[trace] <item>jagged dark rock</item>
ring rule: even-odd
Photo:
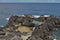
[[[60,18],[57,18],[53,16],[46,17],[42,16],[38,18],[33,17],[32,15],[24,15],[24,16],[11,16],[7,24],[4,27],[0,27],[0,40],[53,40],[54,36],[49,32],[52,31],[54,28],[59,28],[60,27]],[[28,29],[29,31],[27,31]],[[21,28],[23,28],[21,29]],[[26,31],[24,32],[24,31]],[[25,29],[26,28],[26,29]],[[23,30],[22,29],[23,29]],[[22,31],[21,31],[22,30]]]

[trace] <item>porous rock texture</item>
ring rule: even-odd
[[[31,15],[24,15],[26,16],[21,17],[23,16],[11,16],[8,22],[4,27],[0,27],[0,40],[53,40],[55,37],[49,32],[51,31],[55,28],[59,28],[60,26],[60,18],[57,18],[53,16],[47,17],[43,17],[35,18]],[[35,22],[36,21],[41,22],[39,23],[44,22],[42,24],[38,25],[38,23],[34,24],[33,21]]]

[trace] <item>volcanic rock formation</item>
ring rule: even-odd
[[[0,40],[53,40],[55,37],[49,32],[56,28],[60,28],[60,18],[55,17],[53,16],[49,16],[47,17],[41,16],[37,18],[33,17],[35,16],[29,15],[26,15],[22,16],[12,16],[10,17],[8,22],[4,27],[0,27]]]

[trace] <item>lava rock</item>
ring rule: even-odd
[[[3,27],[2,28],[0,27],[0,35],[1,37],[0,37],[0,40],[53,40],[54,39],[54,36],[49,32],[52,31],[54,28],[59,28],[60,27],[60,18],[57,18],[53,16],[49,16],[48,18],[45,14],[45,17],[44,16],[41,16],[39,18],[34,18],[32,15],[24,15],[24,16],[11,16],[7,24]],[[23,26],[24,26],[24,27]],[[29,32],[30,31],[30,32]],[[2,35],[2,36],[1,35]]]

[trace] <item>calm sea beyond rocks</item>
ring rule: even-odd
[[[25,15],[23,16],[11,16],[9,19],[7,24],[5,25],[3,26],[5,27],[0,27],[0,40],[54,40],[55,38],[55,37],[52,33],[51,35],[51,31],[55,30],[56,28],[60,28],[60,18],[54,16],[46,15],[35,16],[31,15]]]

